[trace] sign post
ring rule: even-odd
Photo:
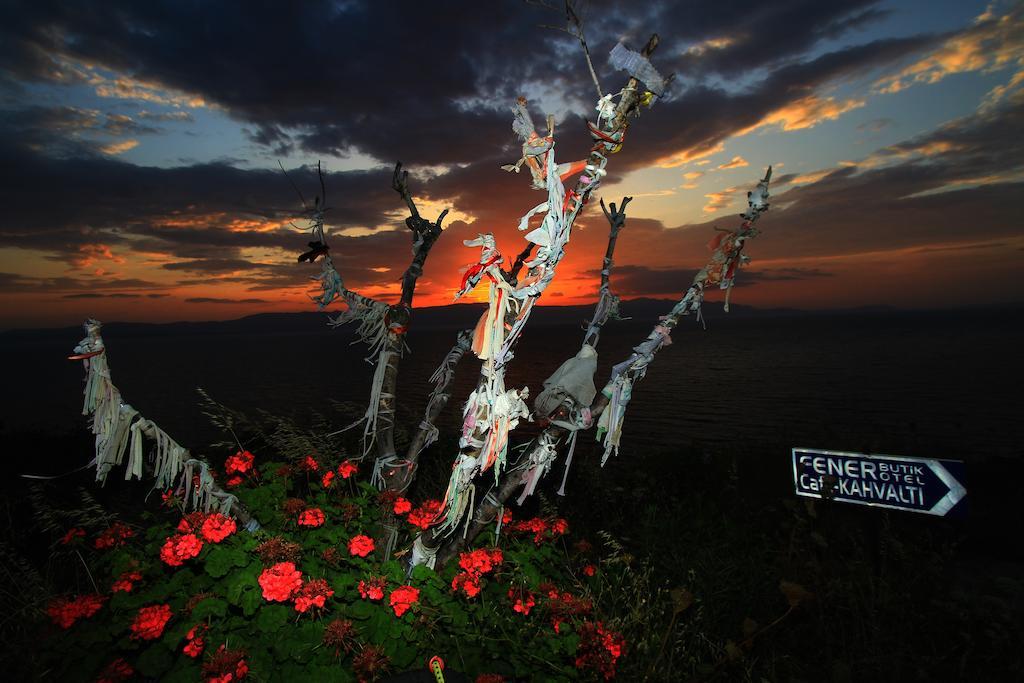
[[[958,461],[883,455],[872,455],[794,447],[792,451],[795,490],[797,495],[812,498],[827,499],[882,508],[910,511],[939,516],[945,516],[957,507],[966,496],[967,491],[963,484],[964,462]]]

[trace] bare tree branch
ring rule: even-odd
[[[514,262],[506,274],[506,279],[513,287],[517,282],[518,275],[522,268],[525,262],[531,255],[535,246],[533,242],[528,242],[527,246],[518,254]]]

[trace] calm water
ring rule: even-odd
[[[1024,424],[1017,395],[1021,372],[1020,347],[1022,324],[1014,314],[998,315],[984,312],[730,317],[711,309],[707,331],[688,321],[674,333],[674,344],[659,353],[647,377],[635,391],[626,421],[623,454],[679,445],[713,454],[725,451],[786,458],[790,447],[807,446],[978,461],[992,456],[1019,457],[1024,449]],[[301,417],[312,410],[331,411],[330,400],[364,403],[372,370],[346,332],[332,330],[250,333],[163,333],[157,328],[149,334],[105,335],[113,377],[126,399],[185,445],[197,446],[215,436],[196,406],[195,387],[201,386],[222,402],[246,412],[259,408]],[[63,359],[82,335],[63,332],[26,341],[0,337],[8,381],[2,399],[3,430],[9,433],[34,428],[61,431],[81,423],[81,366]],[[544,378],[578,347],[582,332],[574,325],[529,327],[508,375],[508,385],[529,385],[535,397]],[[418,417],[428,392],[428,376],[454,340],[455,330],[412,331],[400,381],[400,403]],[[609,324],[600,346],[599,379],[646,335],[650,325],[631,321]],[[467,357],[458,369],[456,402],[460,404],[475,381],[479,361]],[[454,429],[457,410],[449,408],[442,423]]]

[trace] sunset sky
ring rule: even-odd
[[[516,0],[481,2],[2,2],[0,10],[0,329],[78,324],[82,319],[153,321],[224,319],[262,312],[313,310],[307,295],[319,267],[295,263],[306,242],[299,198],[277,165],[281,161],[308,201],[318,190],[314,167],[319,159],[327,172],[331,252],[349,288],[387,301],[412,255],[404,205],[389,184],[395,161],[404,162],[422,214],[452,210],[417,289],[417,306],[450,303],[463,267],[479,255],[460,242],[481,232],[495,232],[501,252],[512,257],[524,244],[514,225],[543,195],[499,167],[520,157],[509,110],[517,94],[529,97],[535,122],[556,114],[558,160],[580,159],[590,144],[582,117],[591,117],[595,97],[582,52],[571,37],[539,25],[561,23],[559,14]],[[632,122],[623,151],[611,158],[598,196],[612,202],[633,195],[617,254],[612,288],[623,297],[677,297],[706,259],[714,227],[736,227],[747,190],[773,165],[773,198],[732,301],[755,306],[827,309],[882,305],[913,309],[1024,302],[1024,2],[822,0],[688,0],[676,2],[592,2],[585,5],[587,36],[603,90],[617,92],[627,77],[607,65],[607,54],[619,39],[638,50],[653,31],[663,39],[651,62],[676,77],[667,96]],[[595,201],[578,224],[557,278],[541,303],[570,304],[592,302],[608,230]]]

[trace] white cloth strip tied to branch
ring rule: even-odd
[[[421,536],[417,536],[412,547],[411,560],[409,566],[410,573],[415,566],[424,565],[431,569],[435,569],[436,560],[436,556],[440,546],[432,548],[429,548],[423,544]]]
[[[517,501],[517,505],[522,505],[526,498],[533,494],[539,481],[550,469],[557,455],[557,438],[547,432],[543,432],[538,438],[531,452],[521,480],[524,485],[524,489]]]
[[[745,220],[737,230],[717,236],[709,245],[714,252],[707,266],[697,273],[689,289],[668,315],[662,317],[644,342],[635,347],[629,359],[613,367],[610,379],[602,393],[610,400],[599,421],[596,439],[604,438],[604,452],[601,462],[603,467],[610,455],[617,454],[625,414],[635,383],[643,378],[656,353],[663,347],[672,343],[670,333],[681,317],[695,313],[699,317],[706,285],[717,285],[726,290],[731,288],[738,269],[750,260],[741,253],[746,241],[758,234],[754,224],[761,214],[768,210],[769,184],[773,170],[769,167],[764,178],[759,182],[755,190],[748,193],[748,209],[740,216]]]
[[[475,488],[473,481],[480,468],[479,458],[465,453],[460,453],[453,469],[444,498],[443,517],[437,528],[440,533],[447,535],[456,529],[468,509],[472,509],[475,495]],[[469,520],[467,517],[467,529]]]
[[[113,467],[121,465],[130,439],[132,422],[140,413],[128,404],[121,403],[115,418],[105,423],[101,431],[96,434],[96,452],[97,480],[104,484],[108,474]],[[130,479],[133,470],[129,467],[126,472],[125,480]]]
[[[640,53],[627,48],[620,41],[612,50],[609,55],[609,61],[612,67],[626,71],[633,77],[640,81],[656,96],[663,96],[665,88],[665,81],[647,58]]]
[[[216,507],[217,511],[227,515],[231,515],[233,506],[239,501],[236,496],[222,490],[217,486],[209,467],[203,460],[189,459],[183,463],[183,469],[176,493],[185,503],[186,508],[202,511],[208,513]]]
[[[361,323],[356,331],[356,339],[351,344],[362,343],[370,349],[366,360],[372,363],[374,358],[378,356],[386,344],[388,332],[387,317],[389,309],[388,304],[360,297],[356,299],[345,298],[349,307],[344,311],[340,312],[333,318],[329,318],[329,324],[336,328],[357,320]]]
[[[155,479],[153,490],[175,488],[179,473],[184,473],[177,489],[185,494],[185,480],[191,485],[193,468],[200,467],[200,487],[184,498],[186,508],[210,510],[216,501],[221,512],[229,515],[237,502],[236,497],[223,491],[215,482],[206,463],[189,457],[189,451],[177,443],[154,422],[141,416],[137,410],[122,401],[120,393],[112,383],[103,341],[100,335],[101,322],[91,319],[85,322],[86,337],[76,346],[70,359],[84,361],[87,371],[83,414],[92,416],[92,430],[96,436],[96,452],[92,462],[97,468],[97,481],[104,483],[110,471],[121,464],[128,452],[125,480],[133,478],[142,479],[147,459],[144,442],[145,438],[153,439],[156,447],[148,459]],[[250,519],[246,527],[252,532],[260,527],[256,519]]]

